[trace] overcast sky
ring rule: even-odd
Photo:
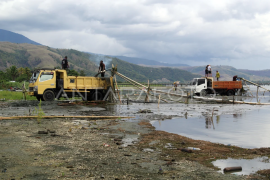
[[[270,69],[268,61],[270,56],[270,0],[255,1],[247,0],[76,0],[0,0],[0,28],[21,34],[38,43],[55,48],[64,48],[103,54],[137,57],[171,63],[182,63],[190,65],[230,65],[237,68],[246,69]]]

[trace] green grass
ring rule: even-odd
[[[0,91],[0,100],[4,100],[2,99],[9,100],[23,100],[23,94],[22,92],[10,91]],[[36,100],[36,97],[32,96],[26,95],[26,100]]]

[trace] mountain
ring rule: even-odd
[[[248,80],[255,81],[270,81],[270,70],[263,70],[257,71],[249,70],[237,69],[233,67],[229,66],[211,66],[212,68],[212,72],[213,78],[215,75],[217,70],[218,70],[221,76],[220,79],[222,81],[227,81],[225,80],[231,81],[233,77],[233,76],[237,75],[238,77],[242,77]],[[199,74],[202,76],[206,75],[205,74],[205,66],[194,66],[192,67],[180,67],[180,69],[185,70],[186,70],[192,73]]]
[[[192,67],[185,64],[171,64],[145,59],[121,56],[113,56],[98,54],[81,52],[73,49],[57,49],[42,45],[29,39],[23,35],[0,29],[0,70],[4,70],[13,65],[18,67],[43,68],[52,68],[61,66],[61,61],[64,56],[68,56],[68,59],[71,69],[80,70],[84,70],[87,75],[95,75],[98,70],[98,65],[100,60],[104,60],[106,67],[110,67],[112,63],[118,66],[118,71],[135,80],[147,82],[148,78],[151,82],[156,81],[160,82],[176,81],[186,82],[195,77],[204,76],[204,66],[196,66]],[[264,70],[258,71],[239,69],[229,66],[212,66],[213,75],[214,77],[216,69],[220,72],[221,76],[220,80],[232,80],[234,74],[252,81],[270,81],[270,70]]]
[[[34,41],[33,41],[22,35],[9,31],[1,29],[0,30],[0,41],[8,42],[17,43],[25,43],[37,45],[42,45],[38,43]]]
[[[193,78],[201,76],[194,74],[187,71],[174,68],[164,67],[157,68],[149,67],[144,67],[137,65],[121,60],[117,58],[113,58],[112,60],[112,64],[117,65],[118,72],[126,76],[138,81],[143,82],[147,82],[148,80],[151,82],[162,82],[160,81],[167,82],[172,82],[177,81],[184,82],[191,81]]]
[[[94,75],[98,70],[98,65],[93,62],[89,60],[90,55],[82,52],[71,49],[56,49],[45,46],[29,44],[23,43],[25,44],[21,44],[6,42],[0,42],[0,70],[4,70],[9,67],[13,65],[20,67],[28,67],[32,69],[37,68],[48,68],[61,67],[61,62],[64,56],[68,56],[68,60],[71,68],[77,70],[77,71],[81,70],[85,70],[88,75]]]
[[[139,65],[153,66],[160,67],[173,67],[186,66],[190,66],[186,64],[174,64],[164,63],[152,60],[145,59],[141,58],[130,57],[122,56],[112,56],[110,57],[115,57],[119,59],[123,60],[127,62]]]
[[[68,56],[68,60],[71,69],[80,70],[84,70],[86,74],[92,76],[96,74],[98,71],[99,60],[103,60],[106,65],[106,69],[110,68],[112,64],[118,65],[118,70],[126,76],[137,81],[143,82],[147,82],[148,78],[151,81],[166,82],[179,81],[184,82],[189,81],[193,78],[198,76],[184,70],[173,68],[154,68],[144,67],[123,61],[117,58],[104,55],[91,54],[71,49],[59,49],[51,48],[47,46],[28,44],[21,44],[6,42],[0,42],[0,70],[4,70],[15,64],[16,68],[23,67],[30,67],[31,69],[38,68],[52,68],[61,66],[61,62],[64,56]],[[111,74],[109,72],[105,74],[108,76]]]

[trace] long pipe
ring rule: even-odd
[[[128,79],[133,82],[145,88],[149,88],[148,87],[141,84],[123,75],[118,72],[116,72],[116,74],[126,80]],[[169,95],[184,97],[184,95],[177,94],[171,93],[166,92],[158,90],[155,90],[157,92],[167,94],[171,94]],[[153,91],[153,89],[150,88],[151,91]]]
[[[268,91],[270,91],[270,90],[263,87],[257,84],[243,78],[239,77],[240,79],[250,83],[254,85],[264,89]]]
[[[147,93],[146,89],[145,91],[142,87],[140,87],[129,80],[124,78],[123,76],[122,78],[124,79],[130,83],[134,86],[141,90],[142,90]],[[168,103],[169,102],[164,99],[160,98],[161,100]],[[149,94],[152,96],[154,96],[159,97],[157,95]],[[119,75],[121,77],[119,74],[116,75]]]

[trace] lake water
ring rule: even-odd
[[[243,175],[248,175],[252,173],[254,173],[259,170],[266,169],[270,169],[269,157],[259,157],[258,158],[252,159],[233,159],[229,158],[225,160],[218,160],[214,162],[213,161],[213,165],[218,167],[222,169],[217,172],[219,172],[223,173],[223,169],[226,167],[233,167],[240,166],[242,167],[242,171],[234,172],[232,172],[232,174]]]
[[[270,147],[270,110],[270,105],[253,105],[241,104],[237,105],[229,104],[212,104],[205,102],[202,104],[190,99],[189,104],[177,103],[167,104],[165,103],[160,105],[159,109],[156,103],[150,104],[134,104],[131,106],[118,106],[118,112],[131,115],[138,116],[134,111],[142,109],[150,109],[154,114],[178,116],[171,119],[159,119],[151,121],[153,126],[158,130],[165,131],[185,136],[193,139],[211,141],[209,142],[220,143],[227,145],[233,145],[245,148],[251,148]],[[268,157],[262,157],[248,160],[244,159],[226,159],[214,161],[213,164],[222,169],[218,172],[222,172],[225,167],[241,166],[243,171],[237,172],[233,172],[234,174],[245,175],[256,172],[261,169],[270,169],[270,165]],[[247,94],[254,97],[235,97],[235,100],[239,100],[247,102],[253,102],[270,103],[270,93],[260,89],[258,98],[256,96],[258,87],[250,86],[251,91]],[[270,89],[270,85],[265,88]],[[147,119],[147,114],[145,116]]]
[[[213,142],[218,143],[235,145],[240,147],[247,148],[251,148],[270,147],[270,130],[270,114],[269,107],[261,107],[261,108],[237,114],[225,114],[217,116],[213,116],[213,122],[211,116],[203,117],[204,116],[197,117],[179,118],[175,118],[170,120],[158,121],[153,121],[153,126],[158,130],[165,131],[186,136],[193,139],[204,140]]]

